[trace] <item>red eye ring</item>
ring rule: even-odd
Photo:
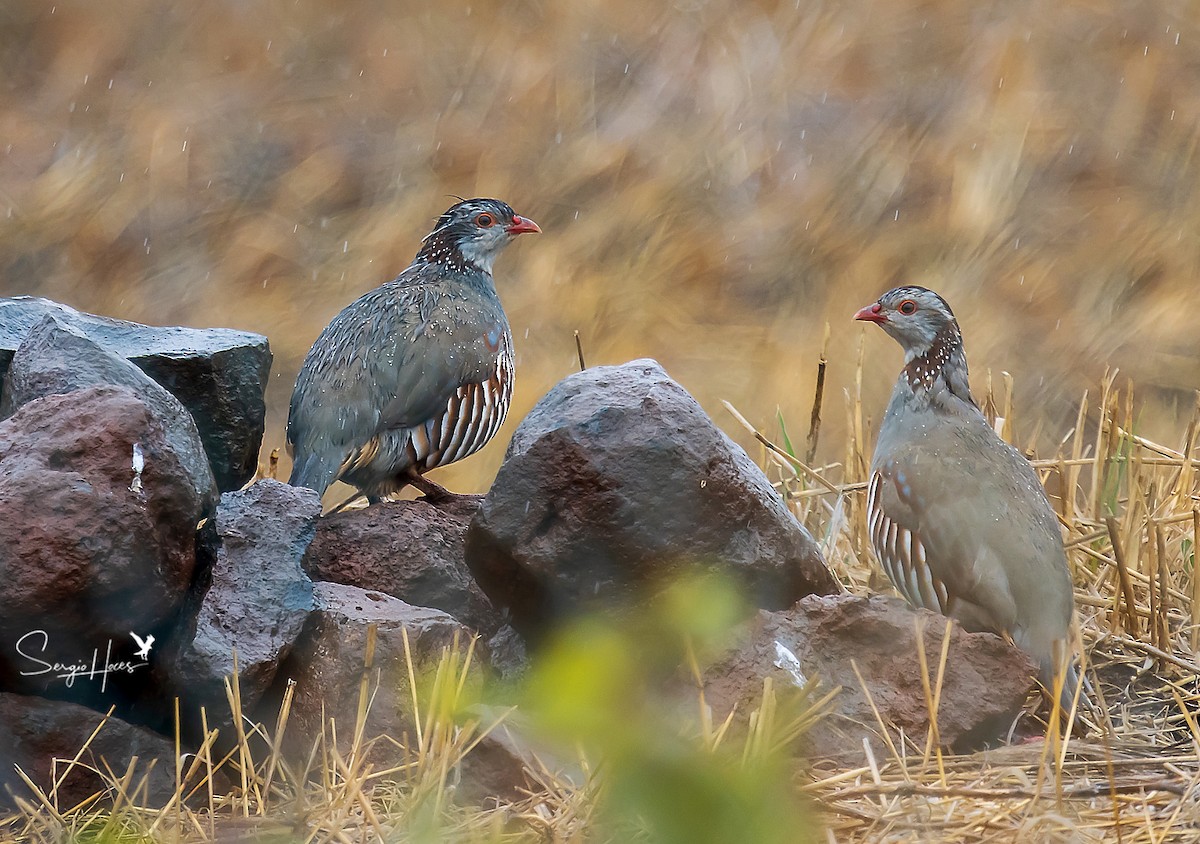
[[[911,315],[917,311],[918,307],[916,302],[910,298],[900,303],[897,308],[898,312],[904,315]]]
[[[482,228],[487,228],[493,226],[496,222],[494,216],[488,213],[480,213],[475,219],[475,224]]]

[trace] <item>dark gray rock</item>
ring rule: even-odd
[[[436,505],[425,500],[388,502],[361,509],[344,511],[322,518],[304,560],[305,569],[314,580],[346,584],[389,594],[413,605],[440,609],[488,638],[502,626],[502,619],[473,578],[464,560],[464,536],[482,498],[477,496],[458,496]]]
[[[908,607],[901,599],[885,596],[809,596],[784,612],[761,612],[750,622],[741,643],[705,672],[705,698],[717,723],[735,709],[744,719],[761,704],[764,677],[774,677],[776,690],[802,686],[808,679],[819,678],[825,691],[841,686],[832,713],[813,727],[803,744],[810,756],[861,759],[863,736],[870,737],[877,753],[886,753],[876,718],[853,667],[857,666],[877,709],[894,734],[902,729],[909,739],[923,742],[930,724],[918,653],[917,622],[923,623],[923,639],[931,686],[935,683],[947,621],[943,616]],[[956,625],[951,633],[949,652],[942,683],[937,720],[941,744],[966,751],[1003,736],[1034,686],[1037,664],[1021,650],[990,633],[967,633]]]
[[[130,361],[179,399],[194,418],[220,490],[238,489],[255,474],[265,421],[264,394],[272,358],[267,339],[261,335],[226,329],[197,329],[178,327],[155,327],[88,314],[42,298],[22,296],[0,300],[0,378],[5,374],[16,350],[30,330],[50,314],[116,354]]]
[[[529,771],[549,772],[557,782],[582,788],[589,779],[588,774],[571,754],[570,749],[554,742],[531,719],[512,707],[489,704],[475,704],[468,708],[469,717],[485,732],[471,753],[464,758],[456,788],[456,798],[460,803],[492,806],[499,802],[516,802],[526,798],[529,792],[538,788],[539,778],[530,778]]]
[[[540,769],[539,760],[527,746],[502,725],[482,737],[462,760],[455,789],[455,797],[459,803],[489,808],[499,803],[512,803],[521,801],[536,787],[526,771]]]
[[[206,452],[191,415],[175,397],[134,365],[92,341],[78,329],[65,324],[56,316],[48,314],[30,330],[13,356],[0,388],[0,419],[6,418],[22,405],[39,398],[106,384],[130,388],[162,420],[168,441],[180,460],[187,477],[205,504],[205,513],[210,512],[219,495]]]
[[[640,360],[622,366],[593,368],[571,375],[554,387],[520,424],[492,488],[471,525],[466,542],[466,559],[481,587],[497,606],[509,610],[513,626],[528,639],[535,639],[558,617],[587,608],[617,608],[640,596],[644,590],[692,567],[720,571],[731,577],[758,607],[781,610],[809,593],[830,594],[839,590],[811,536],[792,516],[759,468],[709,418],[697,402],[654,361]]]
[[[133,660],[138,649],[131,632],[144,638],[170,623],[185,599],[196,566],[195,531],[206,505],[189,482],[160,418],[128,387],[102,386],[31,401],[0,424],[0,624],[0,689],[57,694],[107,707],[122,677],[76,679],[68,686],[58,671],[44,671],[30,656],[52,663],[90,662],[93,652],[112,661]],[[141,450],[145,464],[139,478],[131,468],[135,443]],[[135,685],[147,682],[142,673],[127,679]]]
[[[0,805],[14,805],[13,798],[19,797],[35,805],[40,803],[15,771],[17,765],[64,812],[92,795],[107,790],[107,783],[93,771],[112,771],[119,777],[124,775],[133,757],[138,757],[133,782],[137,785],[145,776],[145,785],[133,794],[138,805],[161,807],[175,791],[174,741],[149,730],[129,724],[116,717],[110,717],[94,738],[88,738],[104,718],[102,714],[75,704],[0,692]],[[54,788],[55,759],[59,760],[56,773],[61,777],[67,765],[86,744],[88,748],[58,788]],[[92,808],[111,806],[111,799],[103,799]]]
[[[315,530],[321,503],[314,491],[263,479],[243,491],[222,494],[215,519],[218,544],[208,584],[197,585],[201,597],[192,622],[185,625],[171,645],[170,676],[172,684],[185,699],[222,706],[225,702],[224,679],[233,674],[236,649],[242,706],[249,711],[271,683],[281,662],[287,657],[314,608],[312,580],[302,571],[301,560]]]
[[[518,632],[509,624],[504,624],[486,640],[492,668],[501,679],[508,681],[520,679],[529,667],[529,657],[526,644]]]
[[[443,650],[457,642],[464,653],[475,633],[441,610],[412,606],[392,596],[347,585],[318,582],[314,588],[316,608],[293,651],[279,671],[275,688],[259,708],[259,718],[272,724],[288,680],[296,682],[285,739],[285,750],[296,759],[307,755],[329,719],[334,719],[339,740],[348,742],[353,737],[364,670],[374,696],[363,735],[368,740],[384,734],[395,737],[414,732],[404,637],[408,638],[415,670],[419,677],[438,660]],[[399,761],[394,746],[381,744],[372,760],[387,766]],[[374,624],[377,633],[371,669],[365,667],[369,628]],[[480,667],[486,666],[486,650],[477,646],[476,659]]]

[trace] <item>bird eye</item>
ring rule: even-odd
[[[900,303],[897,309],[902,315],[911,315],[917,311],[917,303],[913,300],[909,299]]]
[[[495,224],[495,219],[491,214],[483,213],[476,217],[475,221],[478,226],[482,228],[488,228]]]

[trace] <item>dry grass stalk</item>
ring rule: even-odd
[[[805,462],[810,465],[814,464],[819,438],[826,373],[828,362],[827,354],[830,335],[830,324],[826,321],[820,355],[818,362],[816,379],[807,442]]]
[[[578,329],[573,332],[579,367],[579,371],[583,371],[587,368],[585,361],[581,338]]]

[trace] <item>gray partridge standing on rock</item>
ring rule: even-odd
[[[1055,669],[1064,671],[1063,706],[1068,709],[1079,680],[1068,654],[1073,595],[1060,528],[1039,479],[1026,459],[997,435],[971,397],[961,333],[951,309],[939,295],[923,287],[903,286],[885,293],[877,302],[858,311],[854,318],[877,323],[905,349],[905,363],[880,426],[868,489],[868,526],[874,550],[891,581],[910,603],[957,619],[966,630],[1005,633],[1040,662],[1042,684],[1052,690]]]
[[[508,410],[512,393],[513,345],[509,325],[494,285],[491,268],[499,252],[521,233],[541,231],[537,224],[495,199],[476,198],[455,204],[440,217],[410,266],[394,280],[373,289],[342,310],[322,332],[305,359],[292,396],[287,431],[288,446],[295,459],[290,484],[312,488],[322,494],[336,479],[354,485],[373,503],[410,483],[432,497],[446,492],[421,476],[424,471],[456,461],[476,452],[495,435]]]

